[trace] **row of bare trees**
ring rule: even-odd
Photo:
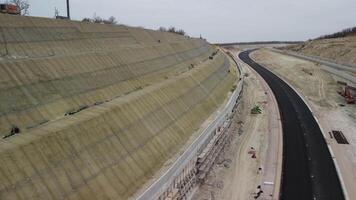
[[[169,28],[168,29],[164,27],[160,27],[158,30],[162,32],[168,32],[177,34],[181,35],[186,36],[186,32],[182,29],[176,29],[176,28],[172,26]]]
[[[95,15],[91,18],[87,17],[82,19],[83,22],[88,22],[104,24],[119,24],[114,16],[112,16],[107,19],[101,17],[94,14]],[[23,15],[29,15],[29,9],[30,5],[28,0],[11,0],[7,2],[17,6],[22,16]],[[162,27],[161,27],[157,30],[164,32],[168,32],[178,34],[184,36],[186,36],[186,32],[182,29],[178,29],[172,26],[168,28]],[[59,12],[57,8],[55,8],[55,17],[58,16],[59,16]]]
[[[354,28],[348,28],[336,33],[331,34],[322,36],[316,39],[326,39],[337,38],[344,37],[354,34],[356,34],[356,27],[352,27]]]
[[[118,23],[115,17],[113,16],[112,16],[107,19],[103,18],[99,16],[94,15],[93,18],[86,18],[82,19],[82,21],[87,22],[97,23],[104,24],[116,24]]]

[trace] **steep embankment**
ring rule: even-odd
[[[236,79],[234,67],[227,56],[204,41],[196,39],[189,39],[173,34],[134,28],[38,18],[0,15],[0,136],[5,138],[0,138],[0,199],[125,199],[129,197],[149,179],[163,164],[166,160],[173,156],[211,114],[224,102]],[[209,58],[213,53],[214,59]]]
[[[350,35],[350,36],[338,38],[328,39],[319,39],[313,40],[297,45],[293,45],[286,48],[286,49],[290,50],[307,55],[312,56],[317,56],[324,59],[333,61],[341,64],[345,64],[349,65],[356,66],[356,35]]]

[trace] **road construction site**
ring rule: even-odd
[[[335,164],[325,140],[317,122],[314,118],[311,112],[299,95],[291,87],[265,68],[255,62],[249,58],[250,50],[240,54],[240,58],[246,62],[259,72],[268,83],[276,96],[282,117],[283,129],[283,143],[284,147],[283,168],[283,172],[281,194],[281,199],[344,199],[343,189],[339,179]]]
[[[25,199],[69,199],[74,200],[107,199],[170,200],[193,199],[201,200],[210,199],[355,199],[356,194],[353,190],[356,178],[356,154],[354,129],[356,116],[355,107],[346,103],[344,98],[339,94],[345,79],[329,72],[319,64],[286,55],[264,48],[254,51],[241,52],[242,49],[261,48],[264,44],[244,44],[224,49],[197,38],[184,37],[176,34],[118,25],[110,25],[43,18],[2,15],[0,21],[0,200]],[[278,43],[279,48],[287,44]]]
[[[317,63],[270,51],[266,48],[252,53],[251,57],[256,61],[260,63],[267,68],[282,78],[297,90],[305,100],[310,107],[322,130],[323,136],[332,151],[332,156],[338,168],[339,176],[343,184],[345,190],[346,198],[351,199],[356,198],[356,194],[353,189],[355,185],[355,170],[356,168],[355,145],[356,140],[354,132],[356,125],[356,109],[354,105],[346,103],[344,98],[337,93],[344,87],[337,82],[345,82],[343,78],[327,71],[323,70],[323,66]],[[343,137],[347,142],[338,141],[333,134],[340,131]]]
[[[272,92],[267,85],[259,75],[247,65],[240,61],[239,63],[245,72],[244,89],[237,109],[237,113],[232,120],[232,124],[228,131],[232,134],[232,139],[218,159],[208,178],[198,189],[192,199],[202,200],[207,199],[255,199],[256,196],[260,199],[278,199],[280,186],[282,161],[282,129],[277,104]],[[256,106],[260,107],[261,112],[253,114],[250,110]],[[238,51],[231,51],[235,55],[237,60]]]
[[[205,182],[217,160],[233,136],[227,129],[230,125],[238,104],[244,80],[244,76],[234,57],[200,39],[192,39],[173,34],[136,28],[40,18],[3,15],[1,19],[1,33],[0,50],[1,56],[0,131],[2,138],[0,142],[1,180],[0,194],[2,199],[183,199],[188,197],[200,184]],[[262,165],[267,149],[265,144],[261,148],[256,144],[255,159]],[[263,109],[262,117],[266,110],[263,103],[257,102]]]

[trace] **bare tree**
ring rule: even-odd
[[[29,0],[10,0],[10,4],[11,3],[15,4],[18,8],[20,12],[21,15],[29,15],[29,9],[30,5],[28,1]]]
[[[168,32],[175,33],[176,33],[176,28],[172,26],[172,28],[171,26],[168,30]]]
[[[85,22],[91,22],[91,19],[89,18],[83,18],[82,21]]]
[[[105,25],[106,24],[117,24],[116,18],[113,16],[110,17],[106,20],[103,21]]]
[[[116,20],[117,19],[113,16],[112,16],[107,19],[101,18],[103,17],[97,16],[95,13],[93,17],[94,18],[83,18],[82,21],[85,22],[99,23],[102,24],[114,24],[114,25],[118,23]]]
[[[176,29],[175,27],[171,26],[171,27],[167,29],[168,28],[163,27],[159,27],[159,28],[158,30],[162,32],[168,32],[178,34],[184,36],[186,36],[186,32],[182,29]]]
[[[162,32],[167,32],[167,29],[164,27],[159,27],[159,29],[158,30]]]
[[[109,19],[105,20],[107,23],[108,24],[117,24],[116,18],[114,16],[110,16],[112,17],[109,17]]]
[[[100,16],[96,16],[93,18],[93,22],[96,23],[102,23],[103,21],[103,20]]]
[[[186,35],[185,31],[182,29],[178,29],[180,30],[176,31],[176,33],[184,36]]]

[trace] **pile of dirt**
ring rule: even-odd
[[[284,48],[284,49],[294,51],[303,54],[311,56],[316,56],[328,60],[342,64],[351,65],[356,67],[356,35],[349,35],[351,36],[337,38],[327,39],[320,39],[312,40],[296,45],[291,45]]]

